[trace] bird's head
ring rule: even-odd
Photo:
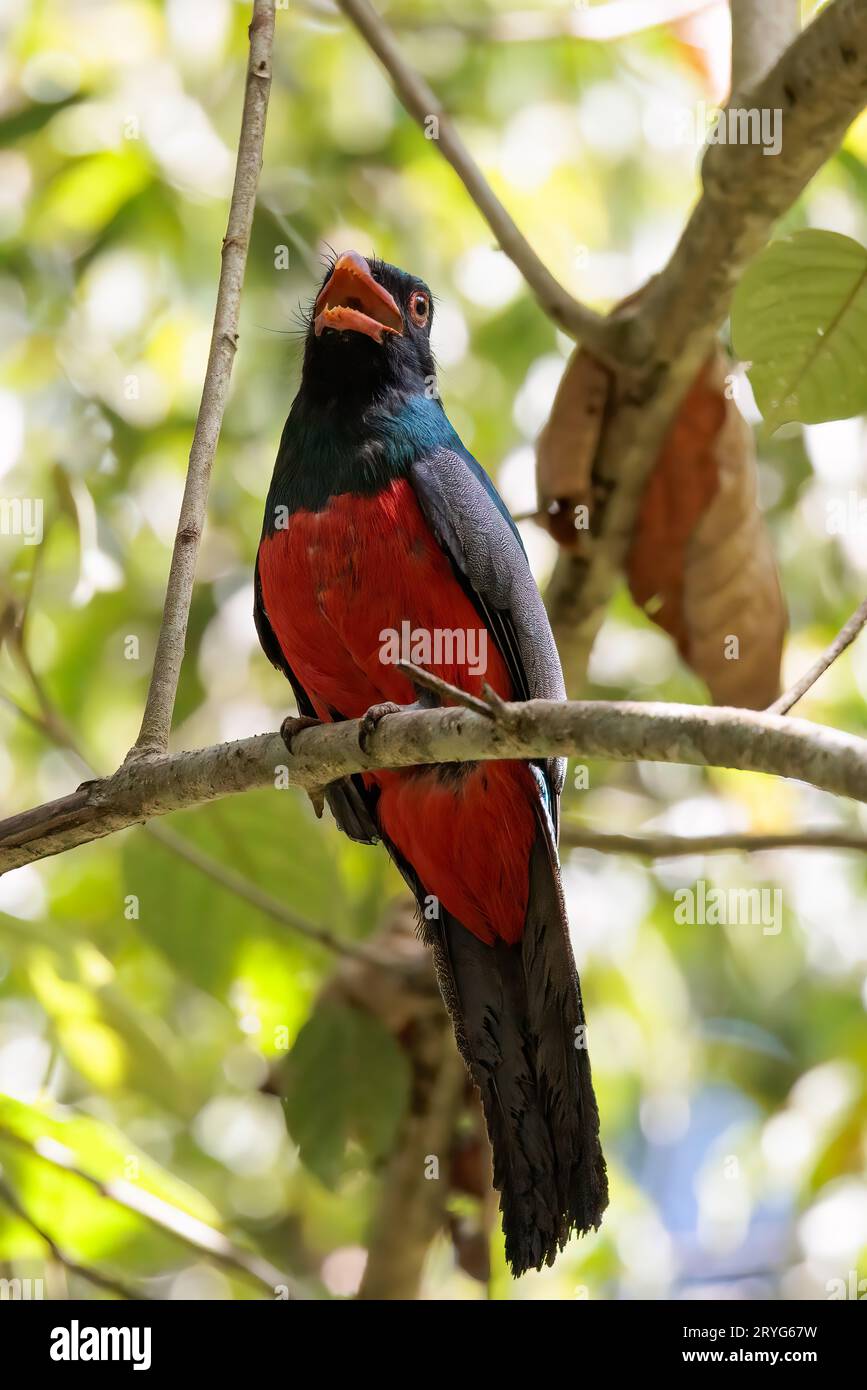
[[[369,399],[391,388],[410,392],[428,389],[435,381],[435,367],[430,344],[433,304],[430,290],[421,279],[383,261],[346,250],[331,265],[313,305],[307,334],[302,385],[310,390]]]

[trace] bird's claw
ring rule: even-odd
[[[287,716],[281,724],[280,735],[289,753],[293,754],[292,742],[299,733],[306,729],[320,726],[324,722],[314,717],[302,716]]]
[[[359,724],[358,743],[361,751],[367,754],[369,750],[368,744],[379,723],[385,716],[402,712],[402,707],[396,703],[387,701],[371,706],[361,719]]]
[[[314,717],[302,716],[287,716],[281,724],[280,735],[290,755],[294,754],[292,744],[295,737],[301,732],[306,729],[320,726],[324,722]],[[317,789],[307,789],[307,795],[310,800],[317,818],[321,819],[324,812],[324,792]]]

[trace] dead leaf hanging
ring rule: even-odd
[[[719,348],[705,365],[685,399],[665,441],[645,491],[627,563],[627,574],[632,597],[676,642],[685,661],[706,682],[715,703],[764,709],[778,695],[786,612],[771,544],[757,500],[757,475],[752,431],[738,410],[728,386],[731,367],[725,353]]]

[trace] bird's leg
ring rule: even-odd
[[[302,730],[319,726],[324,722],[314,717],[300,715],[286,717],[281,724],[280,734],[289,754],[294,755],[292,744],[295,738]],[[318,819],[321,819],[324,811],[324,792],[316,789],[306,791]]]
[[[293,754],[292,742],[299,733],[308,728],[319,727],[324,722],[320,719],[303,715],[297,716],[287,716],[281,724],[280,735],[289,752]]]
[[[382,702],[371,706],[360,720],[358,739],[359,746],[366,755],[369,751],[369,741],[382,719],[387,715],[419,712],[436,707],[439,702],[428,692],[415,687],[418,698],[412,703],[402,705],[389,701]]]

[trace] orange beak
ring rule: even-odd
[[[359,253],[349,251],[340,255],[328,280],[317,298],[314,308],[314,330],[317,337],[327,329],[362,333],[381,344],[385,333],[403,335],[403,317],[393,297],[373,278],[367,261]]]

